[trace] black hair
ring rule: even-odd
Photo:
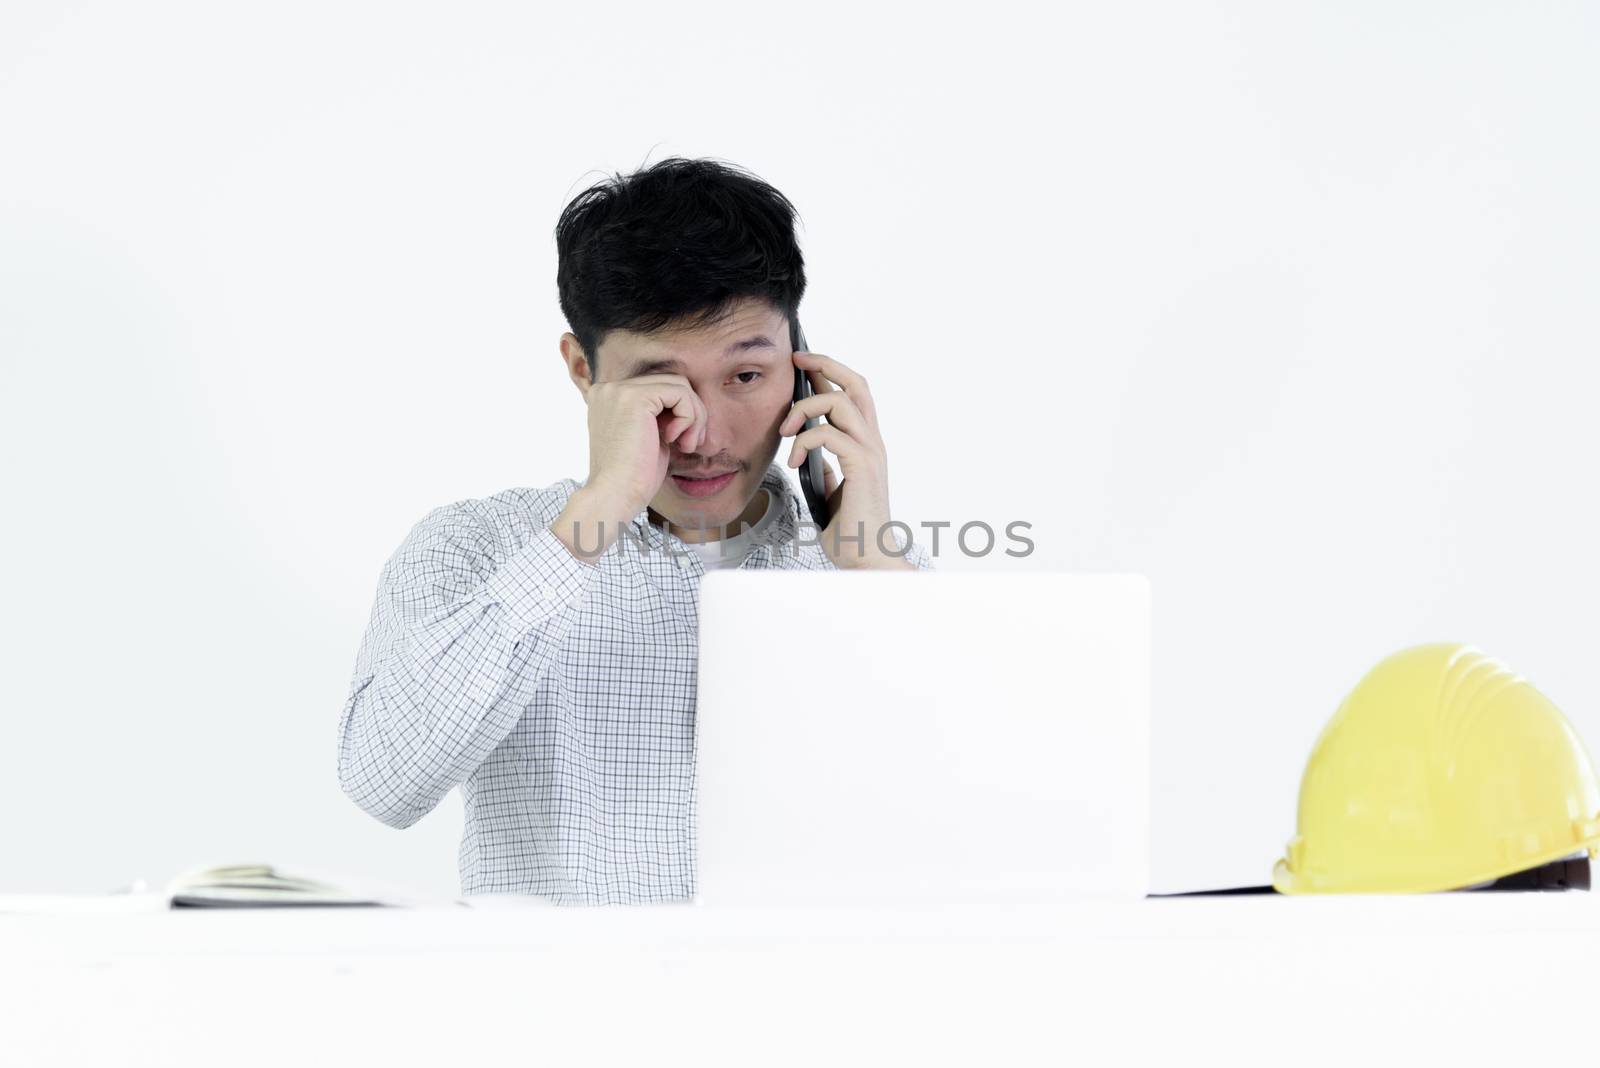
[[[559,305],[584,351],[594,382],[598,349],[608,330],[619,329],[648,333],[670,324],[700,327],[722,320],[741,297],[762,297],[793,322],[805,288],[804,263],[793,229],[798,212],[782,193],[743,168],[722,161],[671,157],[627,175],[617,174],[580,193],[564,209],[556,227]]]

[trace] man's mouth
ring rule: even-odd
[[[707,497],[719,492],[732,482],[736,470],[713,475],[672,475],[673,484],[681,492],[692,497]]]

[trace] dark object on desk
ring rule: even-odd
[[[1152,894],[1146,894],[1147,898],[1157,898],[1191,896],[1224,896],[1258,894],[1271,894],[1276,892],[1271,885],[1265,885],[1206,890]]]
[[[1565,858],[1499,878],[1489,885],[1477,888],[1484,891],[1530,890],[1589,890],[1591,886],[1590,859],[1586,854],[1578,857]]]
[[[1450,892],[1540,890],[1538,891],[1587,890],[1591,888],[1590,858],[1586,855],[1564,858],[1501,877],[1488,884]],[[1192,896],[1220,896],[1276,893],[1273,886],[1268,885],[1146,895],[1150,898]]]

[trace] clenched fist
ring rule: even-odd
[[[683,375],[660,373],[592,385],[587,394],[590,462],[587,486],[607,495],[615,505],[630,509],[630,518],[654,499],[667,475],[672,444],[676,442],[682,452],[694,452],[706,424],[707,410]]]
[[[591,385],[586,394],[590,458],[589,475],[552,529],[582,559],[592,562],[620,536],[620,529],[653,500],[667,476],[673,443],[686,453],[697,449],[707,423],[707,411],[684,375],[659,373]],[[585,531],[581,554],[573,540],[574,522]],[[604,523],[597,536],[584,523]]]

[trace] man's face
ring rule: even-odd
[[[759,518],[767,502],[759,497],[760,483],[781,441],[778,428],[793,403],[794,371],[787,318],[766,301],[744,297],[721,323],[696,329],[671,328],[647,335],[614,329],[600,345],[598,381],[615,381],[643,374],[666,373],[683,375],[706,408],[708,424],[695,452],[683,453],[676,442],[670,446],[667,477],[649,507],[686,541],[695,542],[720,537],[719,527],[729,527],[729,535]],[[729,472],[734,476],[713,492],[694,493],[694,483],[675,477]]]

